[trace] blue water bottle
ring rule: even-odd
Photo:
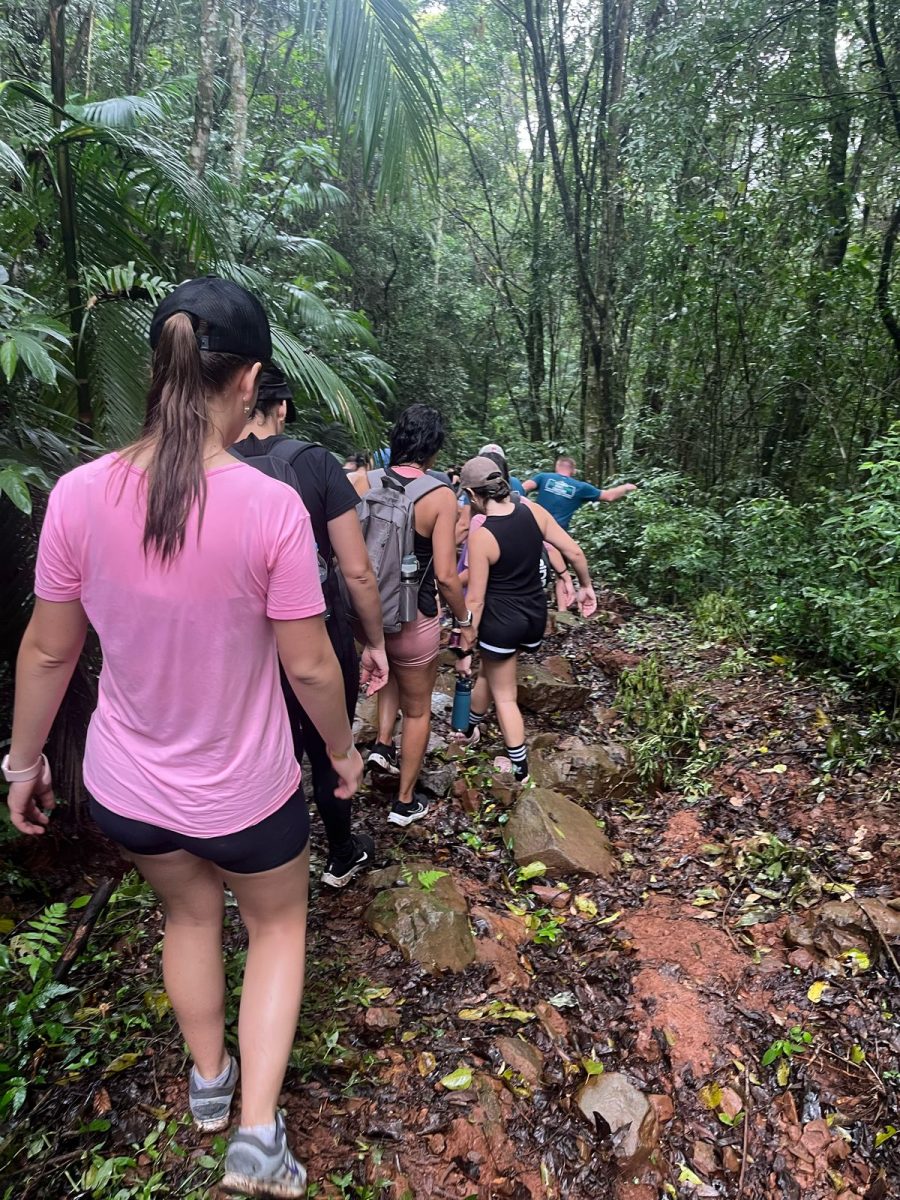
[[[470,722],[471,698],[474,682],[472,675],[458,675],[455,688],[451,718],[451,727],[455,732],[467,733]]]

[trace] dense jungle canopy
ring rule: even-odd
[[[900,14],[892,0],[659,0],[451,0],[312,0],[273,2],[55,0],[3,6],[0,31],[0,482],[6,563],[27,560],[32,537],[19,516],[75,456],[129,441],[140,427],[147,374],[146,330],[153,304],[179,280],[202,271],[230,275],[260,292],[277,326],[276,353],[298,390],[300,430],[339,451],[380,445],[391,417],[415,399],[439,405],[452,427],[448,462],[496,437],[520,474],[544,466],[558,449],[576,454],[583,476],[607,483],[626,476],[645,485],[626,512],[581,517],[581,534],[603,576],[648,600],[688,602],[728,588],[771,644],[820,655],[893,691],[900,677],[896,419],[900,410],[900,285],[894,257],[900,229]],[[31,568],[13,575],[4,608],[13,654]]]

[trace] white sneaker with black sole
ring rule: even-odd
[[[429,807],[427,800],[419,795],[415,795],[410,803],[402,803],[398,800],[394,801],[388,816],[388,822],[402,827],[406,827],[415,822],[422,819],[427,815]]]
[[[353,835],[353,853],[351,857],[344,859],[329,857],[325,870],[321,877],[322,882],[332,888],[341,889],[348,885],[356,875],[372,867],[375,848],[374,840],[366,834]]]

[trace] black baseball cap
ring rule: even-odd
[[[264,308],[257,298],[236,282],[211,275],[185,281],[160,302],[154,314],[150,329],[150,347],[156,350],[165,322],[176,313],[185,313],[191,317],[196,333],[198,345],[201,350],[232,354],[253,361],[268,363],[273,352],[269,323]]]
[[[259,402],[286,402],[286,422],[293,423],[296,419],[296,410],[290,385],[282,370],[274,364],[264,368],[259,377],[257,398]]]

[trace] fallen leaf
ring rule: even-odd
[[[721,1086],[716,1082],[710,1082],[702,1087],[698,1094],[698,1098],[703,1107],[711,1111],[717,1109],[722,1100],[723,1093]]]
[[[452,1091],[465,1090],[472,1086],[473,1078],[471,1069],[467,1067],[461,1067],[440,1079],[440,1084],[445,1088]]]
[[[598,910],[596,902],[588,895],[584,894],[575,895],[574,902],[574,906],[577,911],[582,914],[593,917],[597,915]]]
[[[829,987],[828,982],[819,980],[814,982],[809,988],[807,994],[809,1000],[814,1004],[818,1004]]]

